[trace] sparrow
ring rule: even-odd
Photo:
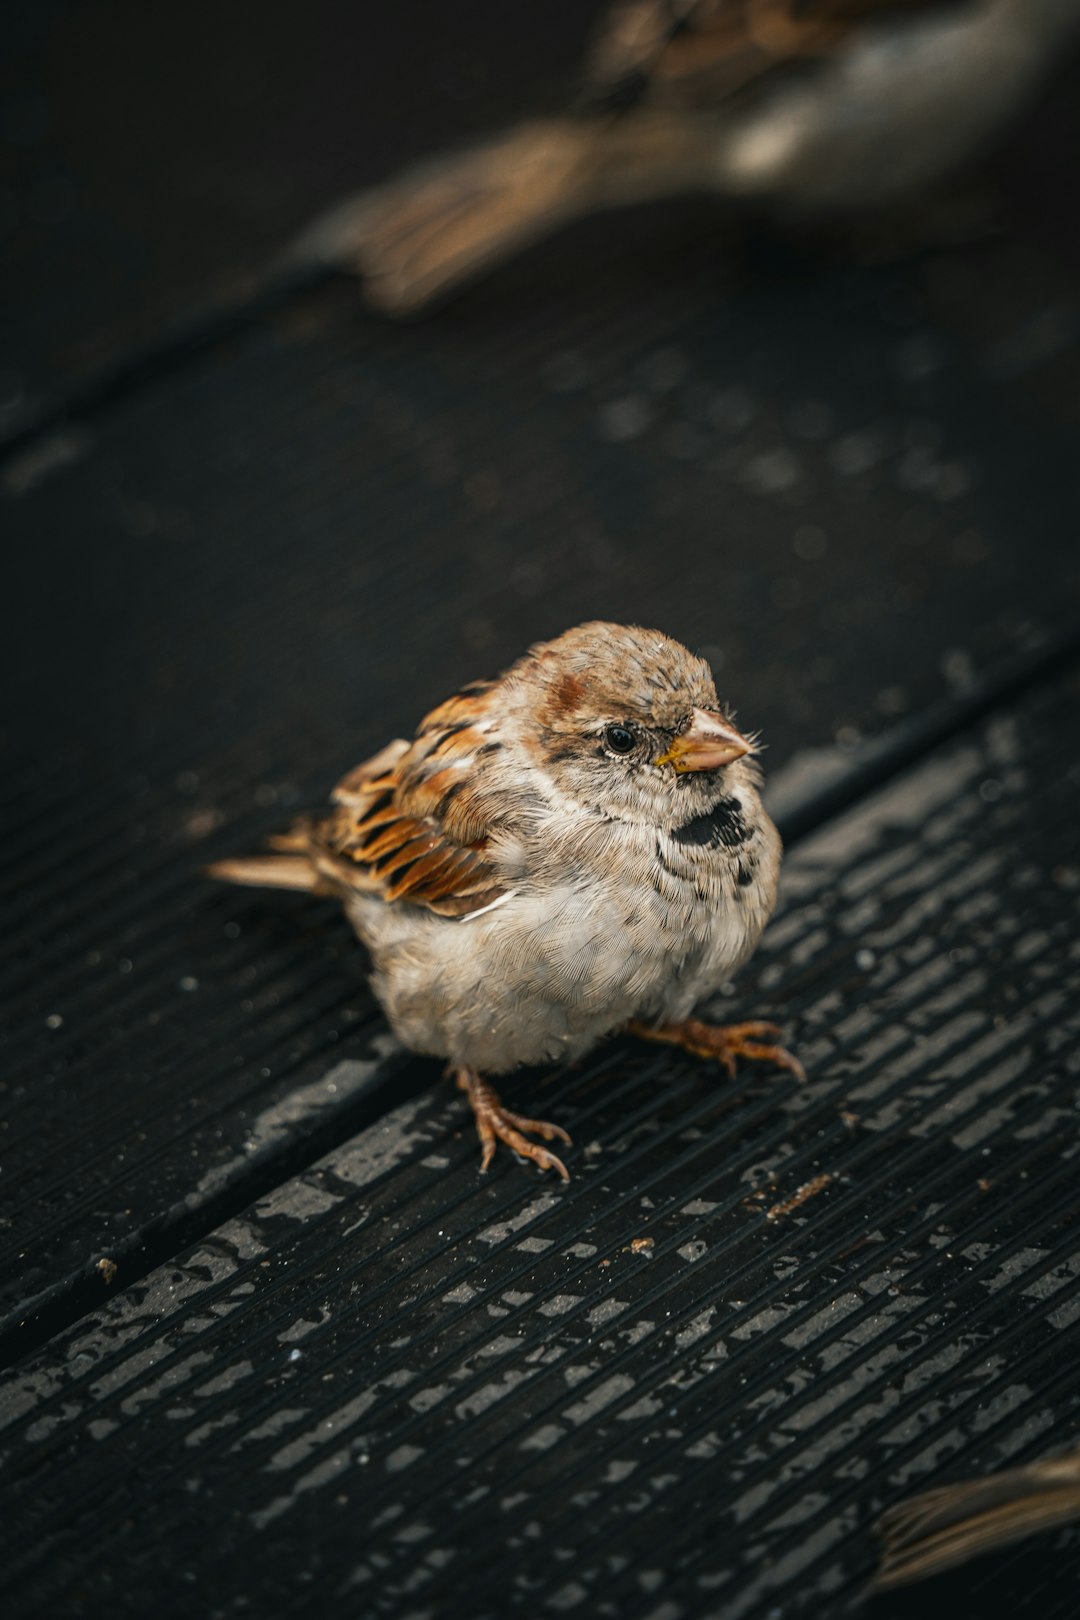
[[[217,861],[206,870],[219,880],[336,896],[372,960],[371,986],[400,1042],[415,1052],[440,1057],[472,1106],[486,1171],[500,1141],[540,1167],[570,1179],[563,1160],[531,1137],[570,1143],[562,1127],[510,1111],[491,1082],[521,1066],[573,1061],[614,1031],[626,1030],[719,1060],[733,1076],[737,1057],[769,1060],[804,1078],[798,1059],[774,1043],[778,1028],[762,1021],[716,1027],[692,1016],[693,1006],[725,984],[753,952],[776,903],[782,842],[762,803],[758,745],[719,704],[709,664],[659,631],[592,621],[533,647],[500,677],[468,684],[423,718],[412,740],[397,739],[341,779],[327,812],[302,818],[263,855]]]
[[[578,96],[564,115],[521,123],[470,148],[434,159],[333,209],[307,228],[286,258],[286,264],[322,264],[362,274],[369,303],[391,314],[413,313],[581,215],[681,194],[708,194],[765,208],[784,221],[849,214],[907,197],[961,167],[991,141],[1031,96],[1080,22],[1080,0],[618,0],[605,11],[587,55]]]
[[[1071,1453],[930,1490],[898,1505],[882,1516],[875,1528],[883,1543],[878,1572],[871,1584],[871,1591],[888,1590],[929,1576],[1038,1533],[1080,1521],[1080,1449]]]

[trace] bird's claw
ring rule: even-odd
[[[504,1107],[494,1087],[470,1070],[456,1067],[453,1071],[458,1087],[467,1094],[474,1113],[477,1131],[482,1147],[481,1172],[486,1171],[494,1159],[497,1143],[501,1141],[519,1155],[534,1162],[543,1173],[553,1168],[565,1182],[569,1182],[570,1175],[563,1161],[553,1152],[528,1139],[524,1132],[533,1133],[548,1141],[558,1140],[572,1146],[572,1138],[562,1127],[554,1123],[519,1115]]]
[[[806,1080],[805,1070],[799,1060],[785,1048],[774,1042],[781,1032],[778,1025],[765,1021],[752,1021],[726,1026],[717,1026],[698,1019],[688,1019],[678,1023],[654,1026],[635,1019],[628,1027],[631,1033],[650,1039],[679,1045],[698,1056],[722,1063],[729,1078],[735,1078],[737,1057],[758,1061],[770,1061],[788,1070],[801,1082]]]

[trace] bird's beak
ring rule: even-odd
[[[756,753],[755,746],[717,712],[694,708],[688,720],[667,751],[656,763],[671,764],[677,773],[717,769],[742,757]]]

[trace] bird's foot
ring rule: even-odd
[[[702,1020],[691,1018],[678,1023],[653,1025],[641,1020],[633,1020],[627,1027],[630,1033],[647,1039],[679,1045],[698,1056],[722,1062],[729,1077],[734,1078],[738,1057],[772,1062],[791,1071],[799,1081],[806,1081],[805,1070],[797,1058],[783,1047],[774,1043],[781,1032],[778,1026],[770,1022],[754,1021],[725,1026],[712,1025]]]
[[[527,1139],[523,1132],[535,1133],[548,1141],[559,1140],[571,1145],[571,1137],[563,1128],[555,1124],[518,1115],[505,1108],[493,1086],[474,1071],[463,1066],[451,1065],[448,1071],[455,1079],[458,1087],[466,1093],[474,1113],[477,1131],[482,1147],[482,1171],[486,1171],[494,1158],[497,1141],[501,1141],[518,1154],[535,1162],[542,1172],[554,1168],[565,1182],[570,1180],[569,1173],[558,1155]]]

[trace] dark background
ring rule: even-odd
[[[517,8],[478,4],[465,21],[440,7],[67,5],[43,2],[5,7],[0,212],[5,241],[0,412],[20,451],[8,467],[9,520],[48,526],[49,591],[40,589],[41,548],[16,548],[14,662],[56,733],[135,756],[140,731],[168,729],[173,702],[190,718],[264,702],[282,716],[358,726],[354,751],[404,725],[449,682],[512,658],[528,640],[588,615],[661,619],[691,644],[715,650],[729,696],[783,756],[887,723],[953,675],[1058,616],[1075,577],[1069,451],[1077,425],[1076,342],[1080,226],[1070,198],[1077,154],[1075,62],[1066,61],[1008,144],[958,191],[956,244],[890,226],[872,248],[840,231],[794,245],[738,229],[707,204],[673,204],[584,224],[508,267],[441,317],[403,330],[374,321],[345,282],[244,328],[244,305],[291,234],[328,203],[433,148],[559,99],[571,78],[589,17],[581,6],[548,6],[539,30]],[[308,605],[253,633],[243,599],[216,611],[242,569],[283,572]],[[58,518],[56,491],[21,509],[20,493],[94,446],[94,467],[78,469],[78,523]],[[437,600],[449,610],[403,670],[400,612],[414,623]],[[422,551],[424,576],[408,579],[384,510],[389,501]],[[147,565],[171,585],[144,601],[136,577]],[[54,644],[42,658],[45,614]]]

